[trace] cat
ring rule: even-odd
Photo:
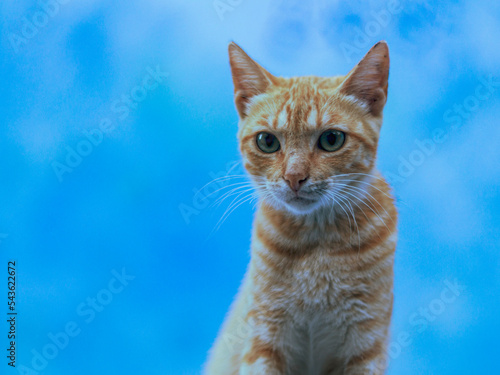
[[[205,369],[207,375],[284,375],[383,374],[387,366],[386,354],[393,300],[393,266],[397,235],[397,213],[390,187],[375,167],[377,147],[388,90],[389,54],[387,43],[382,41],[373,46],[358,64],[345,76],[323,78],[311,76],[288,78],[276,77],[257,64],[235,43],[229,43],[229,55],[235,94],[235,103],[239,118],[238,138],[244,165],[259,195],[258,208],[254,219],[251,248],[251,260],[238,294],[228,314],[209,356]]]

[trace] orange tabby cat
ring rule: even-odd
[[[240,119],[238,135],[244,164],[259,194],[259,204],[254,222],[250,264],[240,290],[215,343],[206,367],[206,374],[279,375],[384,374],[386,365],[386,351],[393,299],[393,262],[396,243],[396,226],[397,214],[389,186],[375,168],[376,152],[388,86],[389,54],[386,42],[378,42],[348,75],[330,78],[310,77],[283,78],[273,76],[254,61],[233,42],[228,47],[235,91],[235,102]]]

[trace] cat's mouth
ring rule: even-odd
[[[317,200],[301,196],[295,196],[289,199],[288,198],[288,203],[292,202],[305,203],[311,203],[316,201]]]

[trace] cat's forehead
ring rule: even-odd
[[[255,114],[261,124],[275,130],[290,130],[295,132],[308,129],[311,130],[321,128],[328,125],[342,123],[343,116],[335,102],[334,91],[322,89],[315,87],[302,87],[302,85],[297,85],[296,87],[282,88],[268,95],[264,100],[263,104]]]
[[[340,116],[324,109],[324,105],[315,98],[302,98],[299,100],[291,98],[286,101],[285,100],[278,106],[276,106],[274,111],[268,113],[267,119],[267,123],[272,129],[281,130],[287,129],[294,130],[298,130],[306,128],[311,128],[313,129],[332,122],[337,122],[340,120]]]

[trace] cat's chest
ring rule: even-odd
[[[311,256],[295,261],[282,271],[280,276],[286,297],[290,305],[295,305],[298,309],[305,308],[335,310],[342,309],[344,303],[353,293],[357,289],[352,267],[342,262],[328,254],[318,253]]]
[[[286,342],[291,343],[294,353],[292,361],[290,374],[312,374],[319,375],[327,373],[325,369],[339,366],[337,362],[340,351],[345,349],[345,344],[348,331],[353,322],[373,318],[372,313],[366,305],[359,303],[359,297],[367,287],[355,277],[355,267],[343,263],[329,255],[316,254],[314,257],[297,262],[283,274],[283,285],[286,290],[284,297],[284,302],[288,317],[284,330],[287,336]]]
[[[347,333],[347,327],[334,317],[321,314],[310,315],[300,321],[288,321],[283,330],[285,337],[284,341],[289,344],[291,355],[288,356],[289,364],[289,369],[288,374],[297,374],[320,375],[326,374],[330,375],[333,373],[325,371],[327,368],[338,367],[334,365],[345,342]]]

